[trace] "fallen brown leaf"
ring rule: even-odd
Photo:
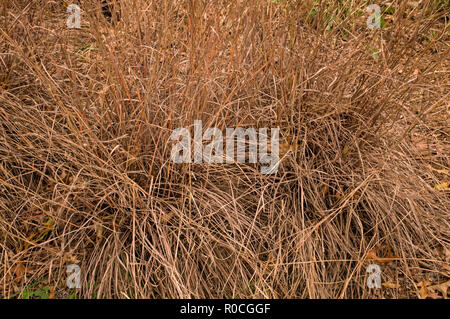
[[[425,299],[429,297],[432,297],[430,293],[430,292],[427,287],[431,285],[431,282],[427,280],[420,282],[416,285],[421,288],[418,290],[419,298],[421,299]]]
[[[49,289],[49,294],[48,299],[54,299],[55,295],[54,297],[55,293],[55,286],[50,286]]]

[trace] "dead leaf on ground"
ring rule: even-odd
[[[437,190],[448,190],[449,188],[449,184],[447,182],[443,182],[443,183],[435,185],[434,188]]]
[[[432,285],[431,284],[431,282],[427,280],[420,282],[416,286],[421,288],[417,291],[420,299],[425,299],[429,297],[433,298],[434,299],[439,297],[435,294],[434,294],[428,290],[428,286]]]
[[[437,291],[441,292],[445,300],[446,299],[447,299],[448,294],[448,290],[450,286],[450,280],[439,284],[438,284],[427,287],[428,290],[431,290],[435,295],[436,291]]]
[[[443,296],[443,298],[447,299],[448,292],[447,292],[450,286],[450,280],[439,284],[433,285],[432,284],[429,280],[424,280],[426,281],[419,282],[416,286],[421,288],[417,291],[420,299],[432,298],[435,299],[441,298],[438,294],[437,292],[441,292]]]
[[[11,272],[16,276],[14,280],[16,282],[20,282],[26,274],[31,274],[34,272],[31,270],[26,268],[22,263],[19,263],[17,264],[11,268]]]
[[[367,258],[376,260],[377,262],[382,263],[398,260],[400,258],[393,255],[392,252],[391,248],[387,245],[380,245],[382,246],[378,246],[373,249],[369,250],[367,254]],[[378,256],[378,254],[381,249],[387,249],[387,255],[384,257]]]
[[[387,288],[395,289],[399,289],[400,287],[400,285],[399,284],[391,283],[382,283],[382,287],[383,286]]]
[[[16,281],[21,281],[23,277],[25,274],[25,268],[22,263],[18,263],[18,264],[12,267],[11,270],[11,272],[17,277],[13,280]]]

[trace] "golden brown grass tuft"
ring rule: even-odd
[[[440,253],[449,249],[449,191],[436,186],[448,181],[450,99],[448,1],[416,1],[412,7],[405,1],[395,1],[383,15],[386,23],[381,30],[371,31],[366,27],[365,1],[208,1],[116,1],[121,20],[110,24],[101,13],[101,4],[90,1],[77,1],[82,9],[82,29],[67,29],[65,6],[56,1],[11,1],[3,1],[0,38],[0,293],[3,298],[22,297],[24,289],[34,284],[51,286],[57,297],[68,297],[66,265],[73,263],[81,265],[83,286],[75,295],[80,298],[218,298],[322,298],[417,297],[417,284],[433,275],[439,281],[448,280],[450,266]],[[256,166],[241,164],[175,164],[171,161],[169,136],[174,128],[192,127],[194,120],[202,120],[206,127],[281,127],[283,157],[277,175],[261,175]],[[380,246],[389,247],[395,257],[383,265],[382,281],[400,285],[375,294],[366,287],[366,267]]]

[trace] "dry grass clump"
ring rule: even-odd
[[[441,255],[449,248],[449,195],[445,187],[433,187],[448,181],[449,51],[448,19],[445,1],[416,1],[413,7],[400,0],[384,6],[387,25],[377,32],[366,29],[365,1],[179,1],[116,1],[121,20],[107,23],[97,2],[81,1],[82,29],[67,29],[65,7],[58,1],[3,2],[0,36],[0,259],[0,293],[3,298],[21,297],[26,286],[48,285],[55,297],[68,297],[66,265],[73,263],[81,265],[83,286],[75,295],[81,298],[217,298],[324,298],[417,297],[418,283],[436,277],[439,282],[449,279],[449,265]],[[202,120],[205,127],[280,127],[282,160],[277,175],[261,175],[256,164],[175,164],[171,161],[169,136],[174,128],[192,127],[194,120]],[[366,286],[366,265],[377,262],[383,264],[382,282],[398,284],[398,288],[372,292]],[[389,247],[388,261],[369,259],[382,247]]]

